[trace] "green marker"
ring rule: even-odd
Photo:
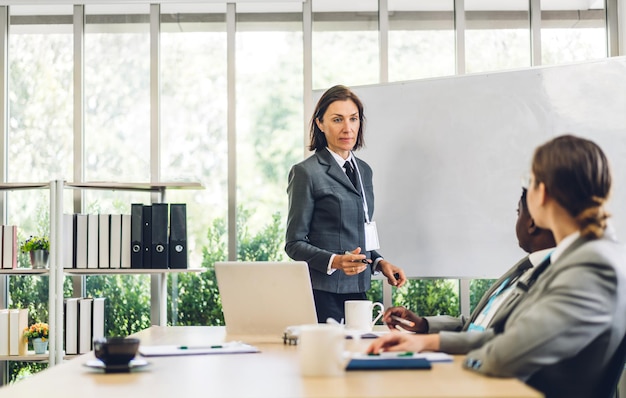
[[[181,346],[177,347],[181,350],[198,349],[214,349],[223,348],[223,346],[221,345],[212,345],[210,346]]]

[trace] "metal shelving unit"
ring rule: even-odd
[[[8,269],[0,269],[0,278],[7,278],[12,275],[49,275],[49,318],[48,322],[50,327],[49,348],[47,355],[35,355],[34,353],[23,356],[0,356],[0,361],[31,361],[42,362],[47,361],[51,366],[73,356],[65,356],[63,350],[63,281],[65,276],[70,275],[86,276],[91,275],[135,275],[142,274],[151,276],[151,319],[153,324],[166,326],[167,295],[166,284],[168,274],[188,272],[204,272],[202,268],[168,269],[77,269],[64,268],[62,253],[63,221],[63,195],[65,189],[91,189],[137,191],[150,192],[159,194],[157,202],[164,202],[166,190],[171,189],[205,189],[201,184],[188,182],[140,183],[96,182],[70,183],[59,180],[55,180],[48,183],[6,183],[0,184],[0,191],[27,189],[50,189],[50,246],[49,269],[30,269],[26,268]],[[4,292],[0,292],[4,297],[8,296],[8,281],[4,279]],[[6,307],[6,297],[0,300],[0,308]]]

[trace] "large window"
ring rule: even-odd
[[[338,83],[353,86],[380,83],[380,65],[388,65],[388,81],[453,76],[458,61],[464,61],[466,73],[498,71],[531,66],[531,46],[529,0],[464,0],[465,31],[455,32],[455,0],[387,0],[387,40],[379,40],[379,0],[324,0],[265,2],[159,1],[159,6],[138,2],[102,6],[91,0],[85,7],[84,50],[75,54],[74,5],[51,6],[28,0],[8,7],[10,18],[7,46],[7,89],[6,176],[8,182],[72,180],[79,174],[87,181],[147,182],[157,164],[160,181],[199,181],[206,189],[198,191],[169,191],[165,201],[187,203],[190,266],[199,267],[227,257],[226,237],[236,235],[239,259],[287,259],[283,250],[287,208],[287,178],[290,167],[304,158],[308,116],[303,105],[313,94],[307,89],[322,90]],[[606,11],[603,0],[541,0],[541,62],[545,66],[607,57]],[[168,321],[186,324],[216,324],[222,313],[212,273],[200,274],[179,274],[168,286],[171,300],[181,304],[180,316],[173,307]],[[150,304],[150,277],[75,277],[84,283],[79,294],[126,293],[133,303],[114,314],[115,321],[132,331],[148,323]],[[414,280],[404,289],[393,289],[394,304],[404,304],[422,313],[426,311],[456,313],[458,280]],[[18,224],[21,239],[48,231],[49,193],[45,190],[7,192],[8,224]],[[150,203],[151,194],[85,190],[81,203],[87,213],[130,213],[130,203]],[[158,141],[160,150],[158,160],[151,157],[151,140],[155,138],[152,78],[155,64],[159,73]],[[160,7],[159,56],[156,62],[151,51],[151,12]],[[84,113],[76,119],[74,87],[84,89]],[[472,305],[493,281],[472,281]],[[227,208],[237,202],[237,231],[228,231]],[[304,42],[309,27],[303,25],[309,5],[312,11],[311,54]],[[369,296],[382,301],[383,281],[375,281]],[[438,297],[440,306],[420,306],[422,296]],[[76,84],[74,67],[84,60],[83,81]],[[229,197],[229,176],[236,176],[236,197]],[[74,212],[72,191],[66,194],[65,211]],[[24,285],[23,298],[30,294],[40,287]],[[236,24],[231,32],[226,25],[232,15]],[[229,125],[228,112],[235,112],[234,125]],[[227,169],[234,156],[236,171]],[[381,250],[393,262],[394,254]],[[82,119],[84,129],[73,124]],[[454,41],[464,37],[463,47]],[[236,152],[228,143],[236,142]]]
[[[342,84],[350,86],[378,83],[379,77],[378,4],[378,0],[361,0],[353,3],[325,0],[317,0],[312,2],[313,14],[313,48],[312,52],[313,64],[313,89],[325,89],[337,84]]]
[[[122,10],[117,6],[85,5],[86,20],[84,54],[85,71],[84,76],[85,88],[85,180],[124,181],[149,181],[150,148],[149,144],[150,122],[150,59],[149,6],[145,4]]]
[[[389,81],[407,80],[440,76],[453,75],[455,71],[455,46],[453,4],[453,0],[430,0],[419,2],[408,2],[400,0],[389,0],[389,33],[388,37],[389,47]]]
[[[541,33],[542,65],[550,65],[603,58],[607,57],[606,24],[604,2],[600,0],[563,2],[554,0],[541,0]]]
[[[50,15],[46,20],[41,20],[27,8],[16,6],[11,8],[11,20],[8,53],[8,98],[9,102],[7,152],[7,181],[30,182],[43,182],[72,175],[72,131],[73,126],[72,85],[73,69],[71,16],[72,8],[66,6],[45,8]],[[34,191],[22,191],[10,192],[8,199],[8,224],[19,225],[20,240],[30,235],[47,233],[48,227],[47,217],[40,218],[48,213],[49,203],[48,190]]]
[[[519,68],[530,66],[530,40],[528,0],[514,0],[503,2],[487,2],[480,0],[465,0],[466,32],[466,72],[470,73]]]
[[[216,220],[225,220],[227,211],[227,83],[225,78],[227,67],[226,44],[226,5],[208,5],[188,9],[181,5],[165,5],[161,6],[161,66],[160,70],[161,86],[160,111],[161,153],[161,179],[165,181],[181,181],[200,182],[206,189],[195,191],[168,190],[166,200],[171,203],[186,203],[189,222],[189,262],[191,266],[199,266],[202,261],[202,251],[207,229]]]
[[[243,4],[237,4],[236,69],[236,100],[238,224],[243,222],[238,244],[240,249],[252,235],[266,230],[266,235],[279,240],[280,253],[267,253],[267,256],[285,258],[283,247],[287,208],[287,176],[291,166],[302,159],[303,109],[302,24],[302,10],[300,4],[276,4],[271,14],[258,13],[258,8]],[[268,229],[272,224],[279,228]]]

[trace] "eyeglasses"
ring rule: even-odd
[[[529,190],[530,188],[533,184],[537,185],[539,182],[532,173],[528,173],[530,174],[525,174],[522,178],[522,188]]]
[[[521,185],[524,189],[528,190],[532,183],[533,179],[533,178],[532,174],[527,174],[523,176],[521,180]]]

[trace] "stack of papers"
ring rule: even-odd
[[[138,352],[144,357],[161,356],[201,355],[218,354],[252,353],[260,352],[257,347],[240,342],[227,342],[214,345],[188,345],[160,345],[148,346],[140,345]]]

